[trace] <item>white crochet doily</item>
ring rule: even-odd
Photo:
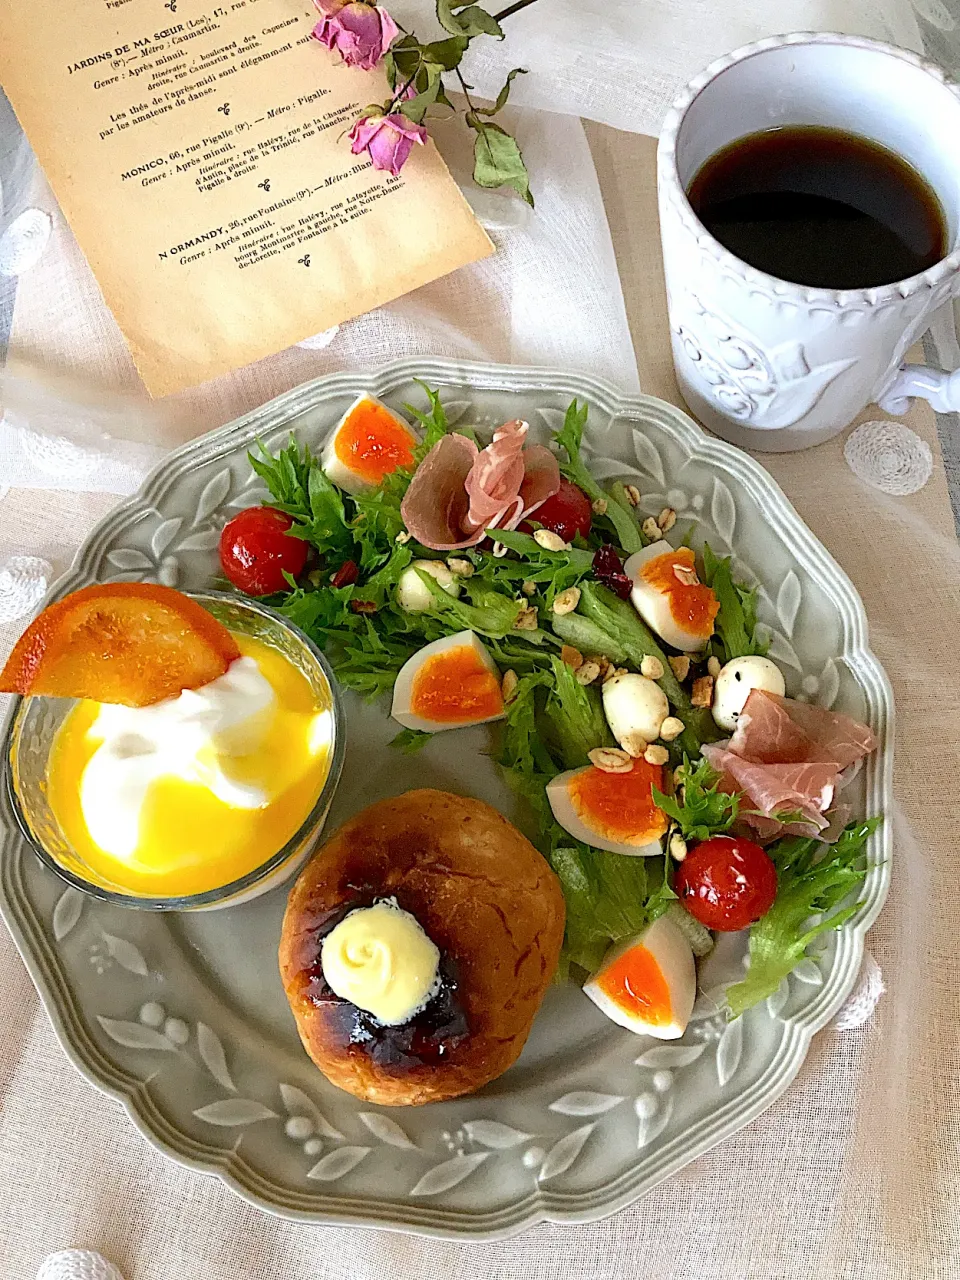
[[[49,584],[52,567],[46,560],[32,556],[11,556],[0,568],[0,624],[11,623],[32,613],[43,598]]]
[[[931,448],[914,431],[900,423],[889,421],[871,421],[859,425],[847,438],[844,448],[844,455],[849,466],[858,477],[884,493],[897,496],[912,494],[924,486],[932,475],[933,461]]]
[[[886,989],[880,967],[869,951],[865,951],[857,984],[854,990],[839,1010],[833,1022],[834,1029],[849,1030],[864,1026],[870,1019]]]
[[[125,1280],[117,1268],[100,1254],[89,1250],[75,1249],[67,1249],[48,1256],[38,1271],[37,1280]]]

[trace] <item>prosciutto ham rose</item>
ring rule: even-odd
[[[514,420],[497,429],[489,446],[481,449],[469,438],[453,433],[444,436],[423,459],[410,484],[400,509],[408,531],[423,545],[436,551],[451,551],[478,545],[491,527],[512,530],[560,489],[560,475],[557,460],[546,446],[526,443],[528,424]]]
[[[725,789],[741,793],[754,813],[741,809],[741,818],[760,839],[771,839],[784,833],[815,837],[831,828],[831,810],[844,781],[844,771],[875,749],[878,741],[870,729],[851,718],[819,707],[757,689],[750,693],[731,739],[702,747],[703,756],[723,776]],[[794,820],[785,823],[780,819],[788,813]]]

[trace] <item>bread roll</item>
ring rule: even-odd
[[[415,1105],[467,1095],[504,1072],[518,1058],[558,961],[564,931],[565,905],[559,882],[544,858],[512,824],[484,802],[434,790],[418,790],[373,805],[343,825],[314,855],[292,889],[283,924],[280,951],[281,976],[307,1053],[330,1081],[364,1100],[383,1105]],[[441,952],[439,989],[420,1013],[398,1026],[383,1026],[367,1013],[337,996],[325,981],[320,961],[321,941],[351,911],[389,898],[413,915]]]

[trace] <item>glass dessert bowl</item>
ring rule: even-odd
[[[342,702],[326,658],[299,629],[256,600],[213,591],[188,595],[229,631],[241,653],[221,678],[153,705],[134,707],[42,695],[17,696],[8,722],[4,750],[4,789],[20,830],[43,863],[78,890],[118,905],[151,910],[209,910],[243,903],[286,882],[300,868],[320,835],[342,770],[345,742]]]

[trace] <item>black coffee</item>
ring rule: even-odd
[[[755,133],[733,142],[709,159],[695,176],[687,191],[692,207],[711,234],[738,258],[780,279],[816,287],[850,289],[877,286],[910,277],[937,263],[947,253],[947,231],[941,203],[928,183],[911,165],[883,146],[837,129],[791,126]]]

